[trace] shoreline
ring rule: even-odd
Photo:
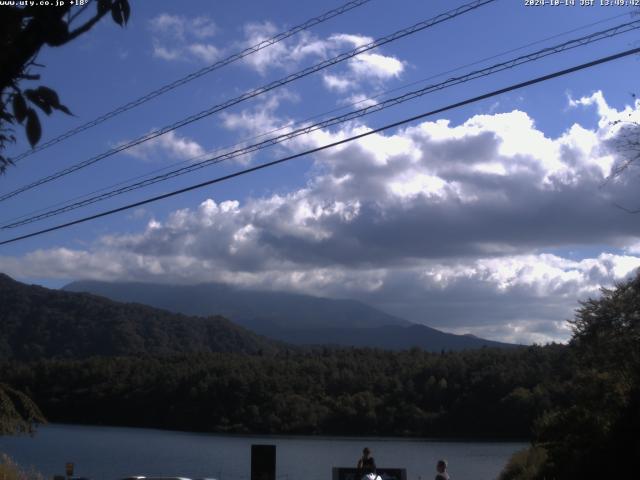
[[[215,432],[185,430],[138,426],[122,425],[51,422],[37,427],[35,434],[37,436],[38,430],[42,428],[54,427],[68,427],[118,429],[129,429],[143,431],[220,437],[249,438],[255,437],[288,440],[316,440],[349,441],[366,440],[380,442],[394,442],[401,441],[421,443],[531,443],[531,438],[481,437],[427,437],[405,436],[383,436],[324,434],[295,434],[249,433]]]

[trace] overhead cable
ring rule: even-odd
[[[437,91],[484,77],[556,54],[635,30],[640,28],[640,20],[636,20],[549,47],[477,70],[461,76],[451,78],[446,81],[424,87],[362,108],[309,125],[304,126],[283,134],[240,148],[199,161],[174,170],[69,204],[62,207],[51,209],[45,212],[2,225],[0,229],[14,228],[58,215],[104,200],[192,172],[211,165],[252,153],[303,135],[372,114]]]
[[[216,178],[167,193],[149,198],[51,227],[5,240],[0,242],[0,246],[66,228],[151,203],[221,182],[280,164],[341,145],[393,128],[400,126],[434,115],[474,103],[496,96],[592,67],[632,55],[640,53],[640,48],[634,48],[612,55],[599,58],[595,60],[522,82],[452,104],[427,112],[397,121],[369,131],[311,149]]]
[[[433,79],[442,77],[485,62],[515,52],[582,30],[625,16],[631,16],[629,12],[625,12],[549,36],[460,66],[417,80],[384,91],[321,113],[315,114],[296,121],[289,121],[275,128],[244,138],[224,147],[217,147],[197,156],[161,167],[136,176],[125,179],[118,182],[74,197],[70,199],[58,202],[45,208],[40,208],[0,222],[6,224],[29,217],[56,207],[68,204],[126,184],[130,182],[147,178],[172,169],[180,165],[184,165],[220,152],[226,151],[239,146],[246,145],[249,141],[258,139],[290,128],[294,126],[304,125],[313,120],[360,105],[365,105],[376,99],[395,92],[405,90]]]
[[[372,0],[353,0],[337,8],[310,19],[284,32],[279,33],[254,45],[180,78],[110,111],[90,121],[69,130],[60,135],[45,142],[12,158],[15,163],[33,154],[65,140],[147,102],[198,78],[282,41],[296,34],[367,3]]]
[[[354,57],[367,51],[413,34],[459,16],[473,10],[498,0],[476,0],[431,18],[368,43],[307,68],[261,87],[249,91],[239,96],[192,115],[167,126],[153,131],[143,136],[113,148],[79,163],[73,165],[4,194],[0,195],[0,201],[6,200],[19,194],[77,171],[118,153],[153,139],[247,100],[255,97],[334,65]]]

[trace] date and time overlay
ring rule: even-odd
[[[640,8],[640,0],[522,0],[524,7],[636,7]],[[0,2],[0,6],[34,7],[39,6],[51,6],[55,7],[68,6],[83,6],[89,2],[89,0],[4,0]]]
[[[640,0],[523,0],[524,6],[531,7],[539,6],[556,7],[640,7]]]

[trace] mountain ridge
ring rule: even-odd
[[[366,347],[399,350],[416,347],[431,351],[452,350],[487,347],[511,348],[515,345],[483,339],[472,335],[459,335],[443,332],[425,325],[413,323],[386,313],[361,302],[345,299],[331,299],[307,295],[234,288],[223,284],[203,283],[192,285],[178,285],[129,282],[105,282],[84,280],[73,282],[62,288],[73,291],[86,291],[118,301],[132,301],[186,314],[196,313],[202,315],[217,313],[256,333],[275,340],[300,345],[328,345],[344,347]]]
[[[34,360],[44,358],[84,358],[97,355],[107,356],[130,355],[168,355],[203,352],[233,352],[253,354],[263,352],[275,352],[279,350],[279,344],[258,335],[220,316],[197,317],[174,313],[149,306],[134,303],[124,304],[91,294],[48,289],[40,286],[24,284],[0,273],[0,358],[22,360]]]
[[[299,324],[304,323],[306,328],[348,327],[367,328],[374,326],[399,325],[409,326],[413,323],[397,317],[355,300],[349,299],[333,299],[295,293],[279,292],[235,288],[221,283],[202,283],[190,285],[179,285],[133,282],[105,282],[90,280],[82,280],[69,283],[61,289],[68,291],[83,291],[104,296],[113,300],[127,302],[131,301],[189,315],[209,315],[214,313],[240,321],[253,320],[257,318],[270,321],[280,326],[288,326],[292,320]],[[362,321],[361,317],[366,317],[366,321]]]

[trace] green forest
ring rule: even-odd
[[[31,396],[51,421],[79,423],[128,425],[214,432],[442,436],[529,437],[532,419],[553,405],[567,400],[566,383],[571,373],[570,352],[562,345],[511,350],[484,349],[457,353],[430,354],[417,349],[397,353],[380,350],[329,350],[294,353],[287,351],[271,356],[217,353],[166,357],[99,357],[83,360],[46,360],[29,363],[4,363],[0,373],[10,384]]]
[[[20,283],[0,273],[0,359],[13,359],[23,361],[47,358],[84,358],[92,356],[112,356],[167,355],[191,352],[239,352],[244,353],[275,352],[281,347],[278,343],[255,334],[220,316],[201,317],[187,316],[139,304],[115,302],[99,296],[84,293],[68,292]]]
[[[134,426],[226,433],[347,434],[463,438],[525,438],[531,440],[531,448],[514,456],[504,470],[501,479],[592,478],[594,472],[617,475],[637,466],[640,448],[640,276],[582,303],[571,323],[574,333],[568,345],[533,346],[510,349],[487,348],[454,352],[429,353],[416,348],[400,352],[371,349],[291,349],[282,345],[250,353],[210,352],[162,355],[150,354],[73,358],[5,359],[0,365],[4,396],[3,407],[12,404],[8,394],[36,402],[26,423],[41,421],[40,411],[49,421]]]

